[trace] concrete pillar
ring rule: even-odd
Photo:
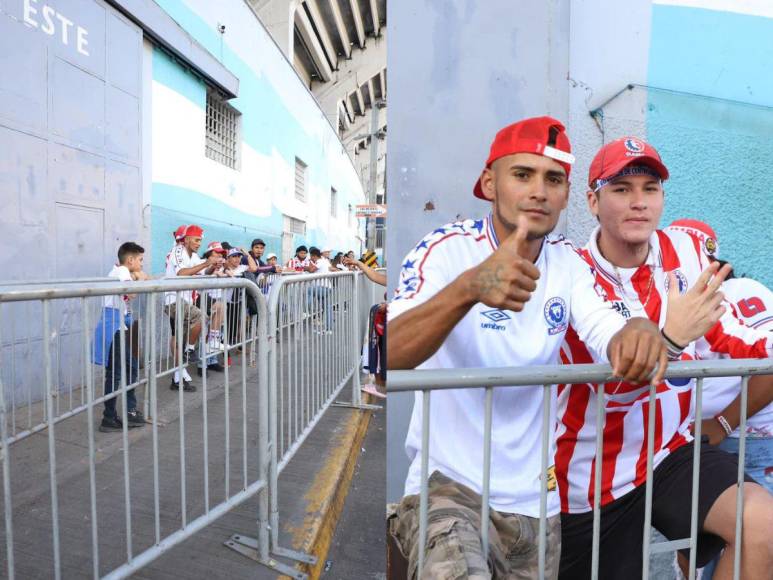
[[[294,61],[294,17],[296,9],[299,8],[300,0],[272,0],[258,9],[258,14],[263,24],[277,43],[282,51],[292,64]]]

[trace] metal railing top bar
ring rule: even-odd
[[[109,281],[114,281],[115,279],[107,277],[86,277],[84,278],[73,278],[51,279],[23,280],[0,280],[0,287],[24,285],[64,284],[78,284]]]
[[[236,288],[245,288],[254,296],[260,295],[260,291],[254,283],[244,278],[230,278],[203,276],[183,276],[176,278],[130,282],[126,283],[117,281],[92,282],[88,288],[79,287],[56,282],[33,289],[21,289],[11,286],[0,286],[0,302],[14,302],[34,300],[46,300],[81,297],[104,296],[124,293],[135,294],[142,294],[158,292],[169,292],[191,290],[206,290]]]
[[[400,392],[465,388],[482,388],[500,386],[523,386],[580,383],[605,383],[621,380],[612,376],[610,364],[578,364],[569,366],[548,365],[544,366],[481,368],[422,369],[418,370],[388,370],[387,392]],[[682,361],[669,364],[666,374],[666,379],[675,379],[709,377],[727,377],[731,376],[773,374],[773,359],[736,359],[715,361]]]

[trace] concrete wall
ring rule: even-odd
[[[204,242],[219,240],[247,246],[254,237],[264,238],[270,251],[280,254],[284,215],[306,221],[307,234],[293,238],[292,247],[299,243],[329,245],[338,250],[360,249],[358,220],[348,218],[349,207],[364,202],[364,193],[356,172],[337,135],[287,60],[245,3],[238,0],[223,2],[158,0],[160,6],[240,79],[239,97],[228,102],[241,112],[241,168],[233,170],[205,156],[205,119],[206,87],[202,81],[159,49],[153,52],[152,121],[152,220],[153,272],[161,272],[171,241],[171,233],[180,223],[196,223],[205,228]],[[296,201],[294,193],[294,168],[296,155],[308,165],[307,203]],[[338,200],[337,218],[330,216],[330,188],[336,188]],[[225,25],[225,34],[218,33],[218,25]]]
[[[750,275],[773,287],[773,261],[769,249],[773,243],[773,231],[765,224],[773,209],[773,196],[761,165],[771,152],[770,127],[773,122],[773,83],[767,71],[773,59],[773,11],[766,3],[716,0],[639,0],[622,4],[591,0],[572,4],[570,83],[570,135],[578,157],[567,222],[568,235],[583,244],[595,224],[587,210],[584,197],[589,161],[600,145],[625,134],[641,135],[659,150],[672,175],[666,186],[666,206],[660,227],[685,216],[710,222],[720,239],[723,258],[733,261],[737,273]],[[598,110],[597,121],[590,117],[591,110]],[[631,90],[624,90],[627,84],[637,85]]]
[[[766,3],[704,0],[700,2],[664,2],[653,6],[648,82],[650,86],[668,90],[650,90],[648,95],[647,122],[650,140],[663,151],[673,176],[668,188],[669,197],[663,223],[682,217],[702,218],[713,226],[720,241],[721,255],[733,263],[737,273],[747,273],[773,288],[773,231],[769,223],[773,210],[773,190],[768,175],[768,161],[773,154],[773,78],[770,73],[773,56],[773,8]],[[745,13],[734,12],[745,7]]]
[[[390,218],[387,233],[389,288],[394,288],[402,258],[430,229],[461,217],[484,216],[491,206],[473,197],[472,188],[483,167],[492,138],[498,129],[523,117],[547,114],[566,119],[568,107],[567,75],[568,57],[568,2],[555,0],[539,3],[521,3],[516,11],[509,2],[480,2],[458,0],[447,2],[392,2],[388,3],[390,35],[388,50],[390,97],[390,154],[387,165]],[[387,436],[387,501],[396,501],[401,495],[408,464],[403,444],[414,395],[390,396]]]

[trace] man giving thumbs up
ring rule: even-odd
[[[599,360],[611,362],[616,376],[629,381],[647,381],[658,363],[656,382],[660,382],[667,363],[666,349],[655,323],[640,317],[627,322],[604,298],[589,267],[569,241],[549,236],[568,200],[570,169],[574,160],[563,124],[548,116],[520,121],[501,130],[495,137],[486,165],[473,191],[477,197],[491,203],[491,212],[485,218],[444,225],[426,236],[404,260],[397,292],[389,307],[388,369],[522,366],[555,364],[569,324]],[[540,461],[543,387],[498,388],[494,391],[490,486],[489,554],[483,554],[480,539],[480,495],[483,485],[484,389],[435,390],[431,396],[429,447],[429,522],[422,578],[536,577],[540,484],[548,478],[547,578],[556,578],[560,551],[559,500],[552,467],[543,475]],[[389,525],[409,561],[411,578],[418,561],[418,496],[420,483],[422,400],[417,396],[405,446],[411,461],[404,497]],[[550,431],[555,423],[555,394],[551,391]]]

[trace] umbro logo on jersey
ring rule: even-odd
[[[481,328],[503,331],[507,328],[503,325],[498,323],[511,319],[510,315],[499,309],[491,309],[480,314],[492,322],[485,322],[481,323]]]
[[[567,312],[566,305],[563,299],[559,297],[552,297],[546,303],[544,309],[544,317],[549,326],[549,335],[557,334],[566,330],[568,326],[567,319]]]

